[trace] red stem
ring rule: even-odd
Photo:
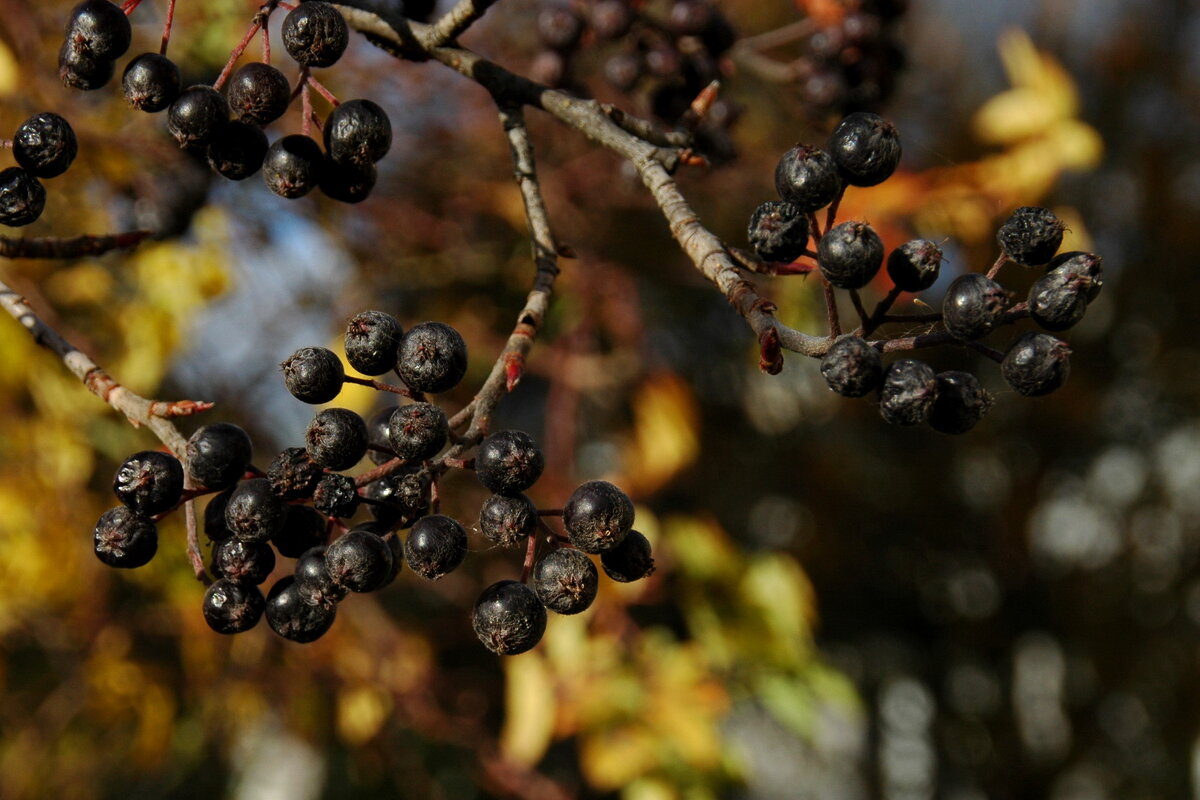
[[[532,571],[536,554],[537,541],[537,537],[529,535],[528,540],[527,547],[520,580],[523,583],[527,583]]]
[[[162,36],[160,48],[160,55],[166,55],[173,24],[176,0],[169,0]]]
[[[306,74],[304,78],[305,82],[315,90],[327,101],[335,108],[341,104],[334,95],[310,74]]]
[[[255,21],[250,27],[243,39],[231,53],[230,57],[222,71],[216,80],[213,84],[214,90],[219,90],[227,79],[233,67],[237,61],[243,54],[256,33],[260,30],[261,26],[259,22]]]

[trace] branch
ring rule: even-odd
[[[17,239],[0,236],[0,256],[14,259],[18,258],[39,259],[62,259],[101,255],[113,250],[131,248],[153,234],[148,231],[135,231],[111,235],[86,235],[70,238],[55,238],[51,237],[27,239]]]

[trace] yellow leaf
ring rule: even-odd
[[[15,93],[19,87],[19,68],[18,63],[11,49],[0,41],[0,95],[9,96]]]
[[[634,440],[628,455],[629,468],[626,479],[631,487],[639,493],[651,493],[662,487],[696,458],[699,448],[697,434],[699,415],[697,405],[689,387],[680,377],[672,373],[660,373],[651,377],[641,386],[634,399]]]
[[[391,696],[374,687],[365,686],[360,688],[345,690],[341,692],[338,699],[337,716],[337,728],[342,739],[352,745],[361,745],[370,739],[377,733],[392,711]]]
[[[541,652],[530,652],[517,657],[506,658],[503,662],[506,676],[506,709],[504,725],[500,737],[500,749],[506,757],[518,763],[532,766],[542,758],[551,741],[554,728],[556,704],[552,677]]]
[[[973,121],[974,129],[983,141],[1004,144],[1039,135],[1051,127],[1058,121],[1074,117],[1078,113],[1079,97],[1073,81],[1063,67],[1048,55],[1038,52],[1026,32],[1013,29],[1002,35],[999,44],[1001,58],[1014,88],[991,99],[977,113]]]

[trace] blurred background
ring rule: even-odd
[[[900,173],[878,188],[849,190],[840,218],[869,219],[889,248],[918,235],[939,240],[948,254],[941,283],[902,308],[937,307],[946,281],[995,260],[994,231],[1016,205],[1046,204],[1070,224],[1065,247],[1101,253],[1108,285],[1069,339],[1073,373],[1062,391],[1033,401],[1006,389],[994,363],[953,347],[921,355],[939,367],[972,370],[997,396],[991,415],[964,437],[886,426],[871,403],[832,396],[811,360],[789,355],[780,376],[760,374],[751,332],[683,258],[638,182],[614,157],[533,111],[529,120],[553,227],[578,257],[564,262],[548,325],[518,389],[502,402],[495,426],[529,430],[546,451],[547,473],[530,494],[541,507],[558,507],[581,480],[604,476],[626,489],[638,505],[638,526],[654,543],[658,572],[636,585],[603,581],[597,605],[579,617],[554,617],[535,652],[498,660],[476,642],[467,615],[483,586],[519,574],[522,553],[493,549],[477,535],[465,566],[436,584],[405,574],[382,595],[351,597],[328,635],[307,647],[284,642],[265,628],[225,638],[205,626],[179,518],[162,523],[159,555],[145,569],[116,573],[94,559],[89,538],[123,457],[158,444],[99,402],[12,321],[0,323],[0,798],[618,798],[622,800],[1200,797],[1200,403],[1200,356],[1191,341],[1200,214],[1200,5],[1182,0],[1008,0],[991,4],[933,0],[715,0],[733,32],[685,43],[653,29],[608,40],[589,31],[567,59],[539,43],[540,1],[504,0],[462,42],[509,67],[671,122],[699,84],[721,77],[721,97],[700,137],[712,167],[684,169],[679,183],[711,230],[740,247],[752,208],[773,196],[774,162],[796,141],[820,142],[847,110],[874,109],[897,122],[906,149]],[[451,413],[466,403],[489,371],[533,278],[524,215],[497,114],[483,91],[437,65],[398,62],[359,39],[323,80],[339,98],[371,97],[390,113],[396,137],[372,198],[358,206],[274,197],[258,178],[224,183],[174,148],[161,118],[128,111],[116,85],[85,94],[62,88],[54,60],[72,2],[0,0],[0,135],[36,111],[57,110],[76,126],[82,154],[68,175],[48,181],[48,208],[27,237],[151,229],[161,234],[135,252],[67,261],[4,261],[0,274],[54,326],[142,395],[216,401],[204,420],[233,420],[253,433],[258,467],[301,439],[313,411],[285,393],[276,365],[300,345],[339,346],[346,319],[366,307],[457,326],[472,349],[469,377],[441,401]],[[189,83],[212,80],[247,27],[255,2],[180,3],[170,50]],[[823,334],[819,285],[797,276],[757,281],[789,324]],[[459,475],[444,485],[443,509],[471,528],[486,490]],[[146,0],[134,14],[134,53],[157,48],[165,2]],[[337,403],[369,414],[379,402],[368,390],[345,392]],[[1010,265],[1001,280],[1021,296],[1034,276]],[[271,138],[300,128],[295,110],[271,128]],[[668,20],[671,3],[649,2],[646,14]],[[1015,334],[1006,329],[988,341],[1001,350]]]

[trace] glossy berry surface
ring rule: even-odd
[[[1008,295],[1000,284],[982,274],[968,273],[955,279],[947,289],[942,308],[943,320],[947,331],[956,338],[967,341],[978,339],[988,334],[999,324],[1007,306]]]
[[[634,508],[631,500],[622,490],[607,481],[593,480],[581,484],[571,495],[563,509],[563,522],[572,544],[583,552],[595,554],[615,548],[632,528],[634,517]]]
[[[370,310],[358,313],[348,322],[345,337],[345,352],[347,360],[354,369],[365,375],[376,376],[386,373],[395,368],[403,332],[401,325],[396,318],[382,311]]]
[[[232,486],[243,476],[252,458],[252,444],[250,438],[242,428],[231,423],[220,422],[203,426],[191,435],[186,448],[186,471],[196,484],[211,489],[223,489]]]
[[[892,251],[887,260],[887,271],[890,278],[897,287],[906,292],[919,292],[929,288],[937,281],[943,259],[943,253],[940,247],[932,241],[924,240],[911,240]]]
[[[263,164],[263,177],[268,188],[276,194],[289,199],[300,198],[317,186],[320,180],[324,155],[319,145],[310,137],[300,134],[291,134],[276,140],[269,148]]]
[[[466,557],[468,546],[468,538],[465,530],[455,519],[442,515],[428,515],[417,520],[413,525],[405,543],[404,558],[414,573],[426,579],[435,580],[456,569]]]
[[[430,489],[430,476],[417,465],[410,465],[392,474],[368,484],[363,491],[365,497],[376,502],[369,505],[368,509],[374,519],[388,527],[399,525],[405,527],[428,510]]]
[[[842,190],[842,182],[835,163],[826,151],[807,145],[797,145],[784,154],[777,166],[775,174],[775,183],[778,194],[782,199],[791,203],[802,213],[806,214],[829,205]]]
[[[393,574],[393,555],[390,547],[378,534],[362,529],[356,529],[348,532],[330,544],[325,551],[325,560],[333,582],[353,592],[371,592],[383,587]]]
[[[1069,362],[1070,348],[1065,342],[1047,334],[1029,331],[1016,340],[1010,347],[1001,364],[1002,375],[1011,387],[1024,396],[1040,396],[1048,394],[1061,387],[1069,376],[1070,366]]]
[[[389,442],[393,451],[400,458],[412,461],[419,461],[432,458],[446,445],[449,430],[448,421],[444,412],[436,405],[424,401],[401,406],[395,409],[390,418],[388,432]]]
[[[276,562],[275,552],[268,542],[246,542],[236,539],[229,539],[219,544],[213,549],[212,570],[215,575],[240,584],[255,585],[263,583],[274,569]]]
[[[880,411],[885,421],[895,425],[910,426],[925,421],[929,415],[937,396],[936,372],[927,364],[918,360],[906,359],[893,362],[885,371],[880,389]]]
[[[210,628],[219,633],[232,634],[244,632],[253,628],[262,617],[265,607],[265,600],[256,585],[249,585],[222,578],[214,582],[206,591],[203,603],[203,615]]]
[[[320,638],[332,625],[336,616],[336,605],[310,604],[305,602],[296,589],[295,580],[292,576],[287,576],[276,583],[270,591],[266,599],[265,614],[270,628],[283,638],[299,643],[308,643]]]
[[[310,549],[323,545],[326,539],[327,519],[309,505],[288,505],[283,528],[272,537],[271,541],[280,555],[289,558],[298,558]]]
[[[228,121],[229,111],[226,99],[209,85],[194,85],[182,91],[169,107],[167,113],[167,129],[182,148],[188,149],[207,145]]]
[[[437,393],[447,391],[459,383],[466,371],[468,354],[466,345],[461,335],[451,326],[438,322],[423,322],[413,327],[404,335],[399,352],[398,372],[406,385],[414,391]]]
[[[758,256],[764,260],[778,262],[791,262],[803,255],[809,239],[809,220],[794,204],[783,201],[768,201],[759,205],[752,214],[748,229],[748,240]]]
[[[858,336],[846,335],[837,340],[822,359],[820,368],[822,376],[831,390],[844,397],[862,397],[877,389],[881,381],[883,369],[880,351]]]
[[[280,364],[286,389],[296,398],[309,404],[322,404],[332,400],[341,392],[345,374],[342,362],[333,351],[320,347],[304,347],[296,351]]]
[[[318,483],[325,474],[323,468],[309,457],[306,448],[290,447],[278,454],[271,463],[267,471],[267,478],[271,485],[272,490],[284,500],[297,500],[311,497]]]
[[[1024,266],[1036,266],[1045,264],[1052,259],[1061,244],[1065,224],[1048,208],[1027,206],[1016,209],[997,232],[997,239],[1004,253],[1013,261]]]
[[[132,108],[146,112],[156,112],[166,109],[179,95],[182,85],[180,72],[177,65],[167,57],[153,52],[142,54],[131,60],[124,70],[122,78],[122,86],[124,97]]]
[[[206,152],[207,160],[211,168],[220,175],[231,180],[243,180],[255,174],[261,167],[269,146],[266,135],[259,127],[239,121],[233,121],[222,126],[209,143]]]
[[[368,455],[374,464],[382,464],[396,456],[391,451],[388,433],[391,416],[395,409],[395,404],[376,411],[367,422],[368,428],[370,449]]]
[[[368,198],[377,181],[377,170],[373,164],[361,165],[335,162],[326,155],[322,163],[318,187],[322,193],[331,199],[350,204],[362,202]]]
[[[346,475],[332,473],[324,476],[318,483],[313,494],[313,507],[319,512],[329,517],[344,518],[352,517],[358,508],[360,501],[354,478]]]
[[[476,454],[475,465],[476,476],[485,487],[497,494],[509,494],[521,492],[533,486],[544,470],[544,456],[532,438],[524,432],[515,430],[502,430],[488,436],[480,444]]]
[[[598,571],[590,558],[580,551],[572,548],[561,548],[548,554],[535,564],[531,576],[531,584],[537,597],[546,608],[559,614],[568,615],[580,613],[590,607],[596,596],[598,588]]]
[[[1060,254],[1050,261],[1047,267],[1047,274],[1060,273],[1070,276],[1081,284],[1085,296],[1088,303],[1094,301],[1098,296],[1104,284],[1102,261],[1101,257],[1095,254],[1079,251],[1071,251]]]
[[[364,99],[355,99],[340,104],[330,113],[323,130],[325,149],[331,159],[336,162],[364,166],[378,162],[390,150],[392,138],[392,127],[386,112],[374,102]]]
[[[1072,327],[1083,319],[1088,305],[1087,289],[1090,285],[1090,279],[1069,270],[1051,270],[1032,284],[1027,299],[1027,305],[1032,319],[1042,328],[1052,331],[1061,331]]]
[[[14,156],[19,165],[29,173],[40,178],[50,178],[60,175],[68,169],[78,152],[78,144],[74,131],[66,119],[52,112],[42,112],[24,121],[14,134],[12,146]]]
[[[328,408],[317,413],[306,429],[306,449],[310,457],[317,463],[332,470],[346,470],[356,465],[366,453],[368,445],[367,425],[357,413],[343,408]]]
[[[115,61],[95,57],[87,51],[73,47],[68,39],[60,49],[58,63],[60,79],[65,87],[86,91],[96,90],[105,86],[115,73]]]
[[[131,24],[122,9],[107,0],[85,0],[73,8],[66,29],[65,45],[96,60],[113,61],[125,53],[130,46],[132,35]]]
[[[143,451],[129,456],[119,467],[114,477],[113,490],[119,500],[134,511],[144,516],[150,517],[167,511],[180,502],[184,486],[184,473],[182,465],[173,455],[157,451]]]
[[[203,521],[205,535],[212,543],[218,543],[230,539],[232,535],[225,522],[225,512],[228,502],[233,490],[231,488],[212,496],[205,508]]]
[[[822,274],[833,286],[843,289],[862,289],[878,272],[883,262],[883,247],[881,239],[869,224],[859,221],[848,221],[836,225],[818,241],[818,264]]]
[[[333,581],[325,555],[327,549],[323,546],[317,546],[303,553],[297,561],[295,567],[295,588],[303,601],[311,605],[332,606],[341,601],[348,593],[347,588]]]
[[[509,579],[489,586],[477,600],[472,615],[472,624],[478,638],[490,651],[499,655],[514,655],[528,651],[538,644],[544,633],[547,620],[545,608],[533,590],[524,584]]]
[[[961,434],[970,431],[990,410],[993,398],[980,384],[977,378],[970,373],[961,371],[945,371],[937,374],[937,397],[932,407],[927,421],[934,430],[949,434]]]
[[[342,14],[327,3],[321,2],[302,2],[284,18],[281,34],[285,48],[290,56],[299,64],[311,67],[327,67],[336,63],[346,50],[349,40],[349,29]]]
[[[854,112],[841,121],[830,137],[827,147],[845,182],[851,185],[863,187],[877,185],[892,175],[899,163],[902,150],[898,132],[893,124],[876,114],[865,112]]]
[[[158,541],[157,528],[154,522],[124,506],[118,506],[103,513],[94,529],[94,552],[101,561],[111,567],[124,568],[135,568],[147,564],[156,553]]]
[[[12,227],[21,227],[32,223],[40,217],[44,209],[46,198],[45,190],[38,179],[19,167],[9,167],[0,172],[0,224]]]
[[[266,542],[282,530],[287,515],[286,506],[280,498],[271,491],[270,484],[265,478],[255,478],[241,482],[232,492],[225,510],[226,525],[235,538],[248,542]]]
[[[485,500],[480,512],[479,524],[481,533],[490,541],[502,546],[511,546],[521,544],[537,530],[538,516],[536,507],[526,495],[520,493],[511,496],[503,495],[493,495]]]
[[[601,555],[601,565],[606,575],[615,581],[624,583],[636,581],[648,576],[655,571],[655,564],[652,556],[651,545],[644,535],[638,531],[632,529],[617,547]]]
[[[228,83],[227,99],[230,110],[235,118],[247,124],[260,126],[268,124],[278,119],[286,112],[291,100],[291,88],[287,79],[281,71],[270,65],[259,62],[250,62],[242,66],[233,74]]]

